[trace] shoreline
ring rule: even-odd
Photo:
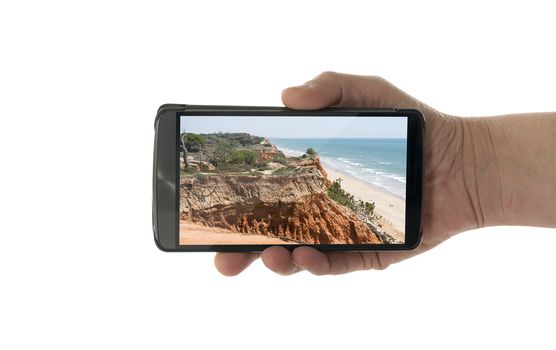
[[[378,191],[384,192],[386,194],[401,200],[405,202],[405,198],[399,194],[393,192],[384,187],[375,184],[364,180],[358,177],[343,170],[339,169],[333,165],[330,164],[330,162],[323,161],[321,157],[321,164],[326,170],[331,169],[335,173],[340,174],[343,176],[349,177],[366,184],[374,188]]]
[[[321,164],[327,173],[330,181],[342,178],[342,188],[353,195],[357,199],[369,202],[375,202],[375,212],[380,215],[399,230],[405,235],[405,198],[384,188],[360,179],[350,174],[348,174],[321,160]],[[287,149],[285,149],[275,146],[288,157],[295,157],[299,155]],[[393,237],[405,242],[405,236],[403,237]]]
[[[346,174],[323,164],[323,167],[328,175],[329,180],[333,181],[339,178],[342,178],[342,188],[353,195],[357,199],[375,203],[375,212],[382,216],[394,226],[402,232],[405,232],[405,200],[398,196],[382,188],[359,179],[351,175]],[[401,241],[404,241],[404,237],[402,237]]]
[[[399,194],[393,192],[384,187],[364,180],[358,177],[343,170],[339,169],[330,162],[324,159],[319,155],[320,160],[322,166],[326,169],[333,169],[334,172],[342,174],[344,176],[350,177],[376,188],[380,191],[385,192],[389,195],[393,196],[404,201],[405,201],[405,197]],[[280,151],[286,155],[286,157],[298,157],[302,155],[302,152],[276,146]]]

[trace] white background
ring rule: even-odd
[[[461,234],[426,254],[381,271],[368,271],[333,277],[315,277],[305,272],[286,278],[267,271],[259,261],[237,278],[224,278],[212,267],[213,254],[169,254],[156,250],[151,231],[151,176],[154,113],[164,103],[280,105],[280,89],[306,81],[323,70],[380,75],[436,108],[456,115],[478,115],[555,110],[556,52],[554,42],[556,28],[550,3],[440,2],[259,1],[129,2],[103,1],[2,1],[0,5],[0,156],[2,167],[0,175],[1,234],[0,247],[0,349],[94,349],[253,348],[276,349],[365,347],[370,348],[554,348],[556,230],[524,228],[492,228]]]

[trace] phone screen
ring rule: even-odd
[[[316,116],[184,116],[179,119],[178,147],[179,161],[179,245],[319,244],[405,244],[407,144],[407,117],[394,116],[376,117]]]

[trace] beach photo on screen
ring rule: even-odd
[[[180,121],[178,146],[180,179],[179,196],[179,245],[312,244],[404,244],[407,141],[407,117],[344,117],[202,116],[181,116]]]

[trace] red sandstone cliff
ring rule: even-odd
[[[318,159],[299,160],[298,167],[305,171],[284,175],[212,175],[200,177],[193,176],[180,179],[180,219],[244,233],[259,234],[290,239],[303,243],[317,244],[345,243],[349,244],[382,243],[377,235],[370,230],[368,226],[351,211],[330,199],[325,191],[326,187],[330,183]]]
[[[286,156],[279,150],[274,146],[270,146],[272,147],[256,148],[249,149],[257,154],[257,160],[259,161],[270,160],[276,158],[282,158]]]

